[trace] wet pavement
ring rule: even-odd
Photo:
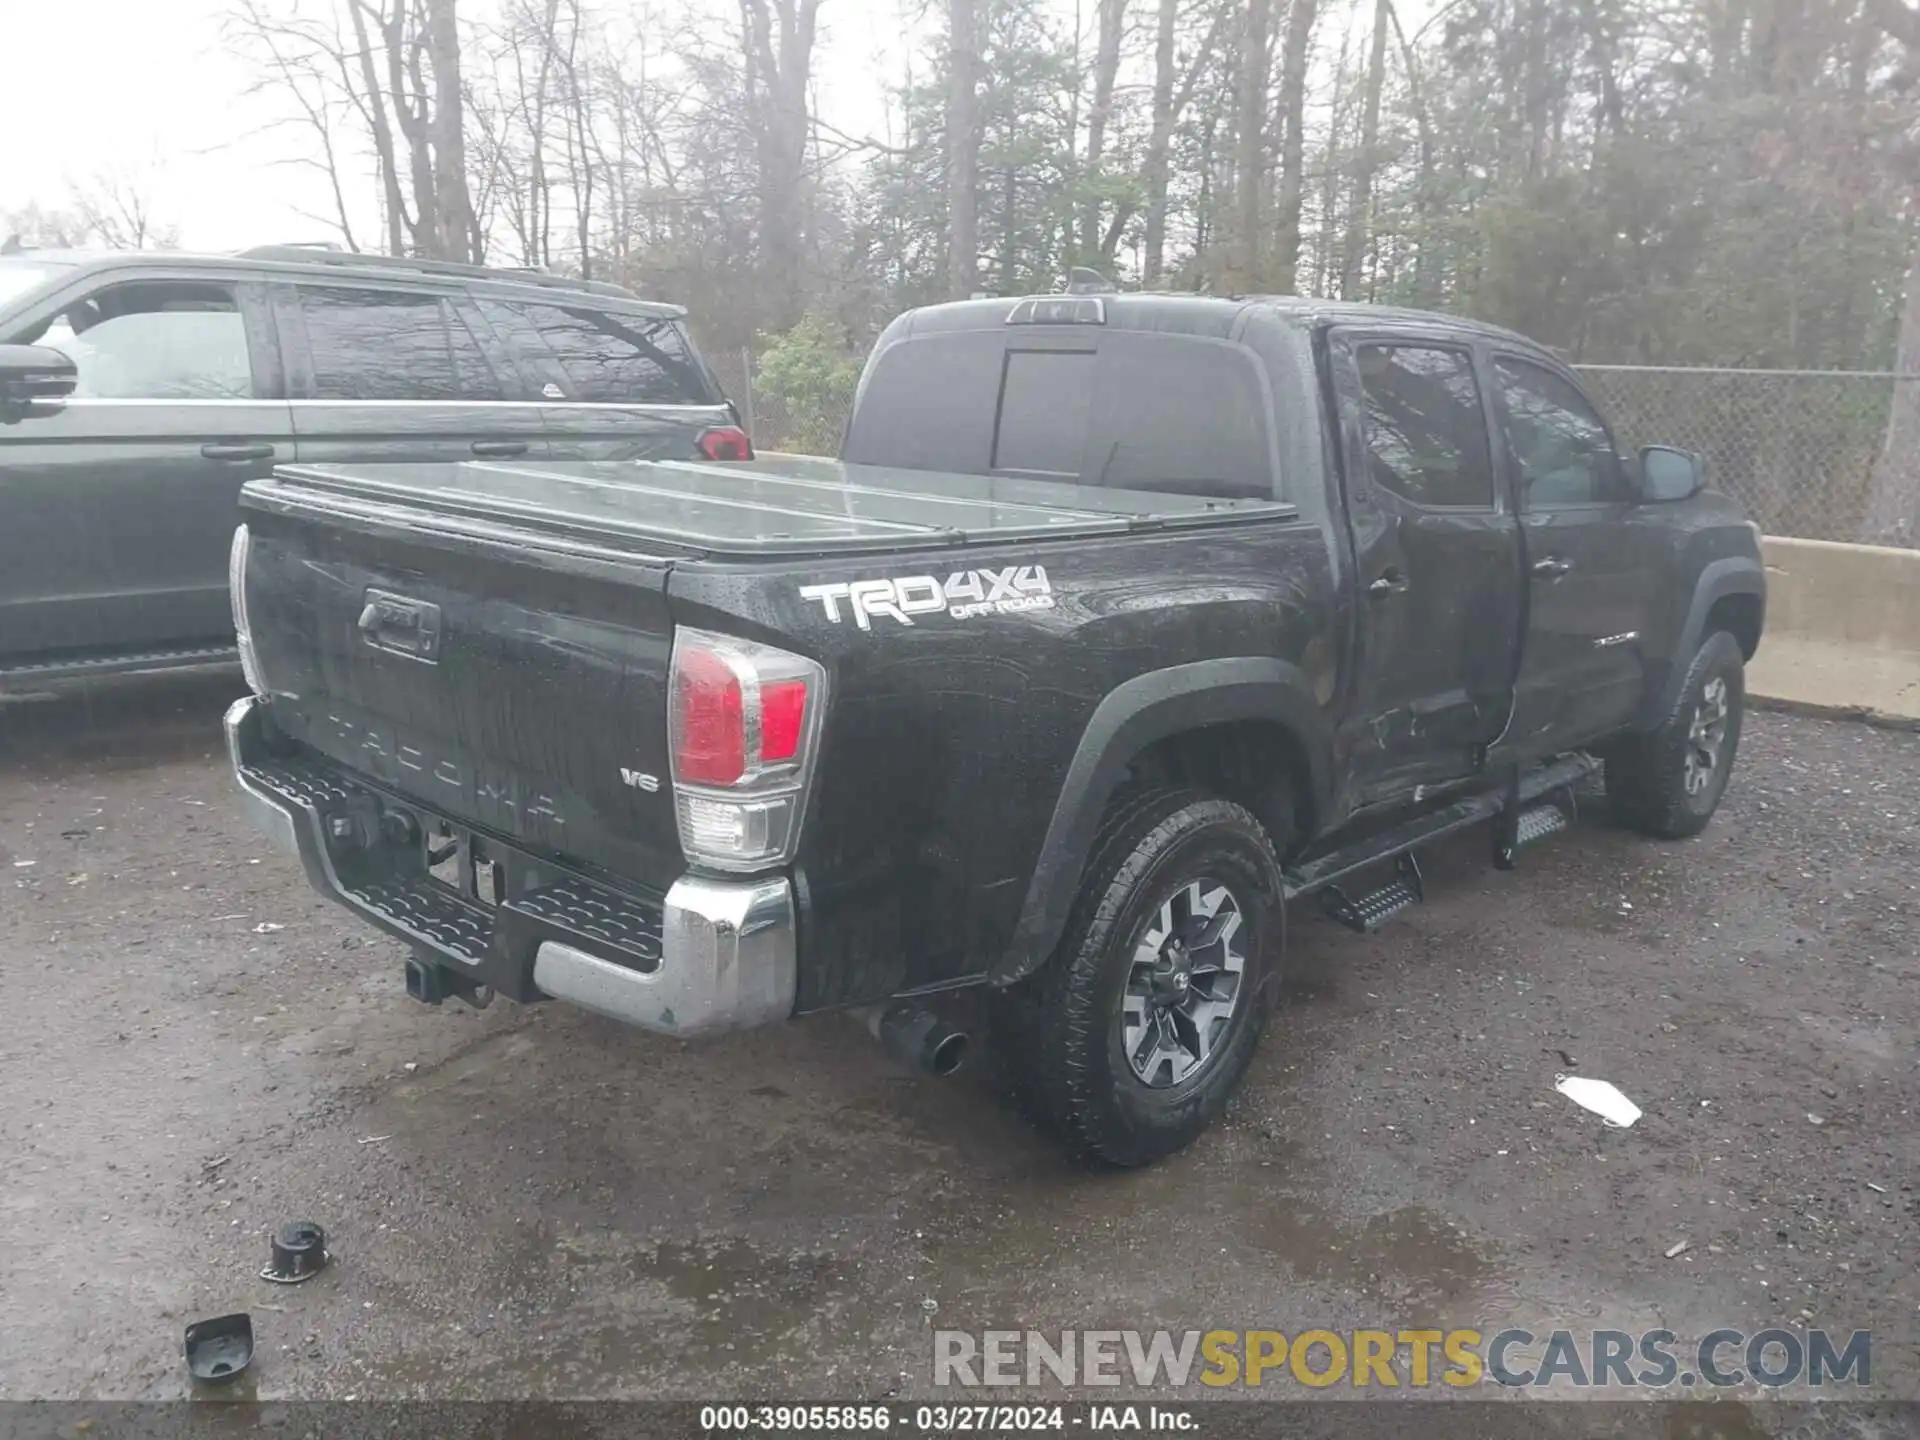
[[[1724,813],[1701,840],[1660,846],[1588,819],[1496,873],[1478,831],[1432,853],[1426,905],[1366,938],[1301,911],[1291,934],[1289,992],[1235,1109],[1189,1153],[1143,1173],[1093,1176],[1065,1165],[1001,1094],[990,1064],[945,1083],[896,1074],[855,1023],[835,1015],[688,1048],[555,1006],[427,1009],[404,997],[400,948],[309,893],[294,864],[254,842],[223,772],[216,719],[235,682],[221,675],[98,685],[50,701],[0,703],[0,941],[8,1005],[1,1041],[0,1397],[170,1397],[186,1390],[178,1336],[191,1318],[250,1308],[260,1345],[250,1390],[263,1398],[928,1396],[934,1329],[1650,1328],[1872,1328],[1875,1390],[1920,1399],[1920,735],[1780,714],[1752,715]],[[309,1284],[281,1290],[257,1279],[275,1223],[307,1217],[326,1225],[336,1263]],[[1551,1089],[1566,1070],[1615,1081],[1646,1113],[1633,1130],[1611,1131]],[[1764,1416],[1724,1433],[1774,1433]]]

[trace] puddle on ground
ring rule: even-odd
[[[1772,1428],[1762,1425],[1751,1407],[1738,1401],[1705,1401],[1671,1405],[1666,1410],[1662,1440],[1767,1440],[1776,1433]]]
[[[1283,1262],[1297,1277],[1360,1290],[1413,1305],[1423,1320],[1438,1323],[1471,1310],[1476,1319],[1483,1317],[1493,1267],[1456,1229],[1420,1207],[1407,1206],[1354,1221],[1340,1219],[1282,1195],[1265,1195],[1244,1211],[1243,1231],[1248,1242]]]
[[[610,1396],[733,1383],[725,1377],[744,1371],[802,1374],[822,1348],[821,1323],[851,1293],[852,1279],[836,1256],[765,1248],[737,1236],[690,1242],[655,1242],[607,1231],[544,1231],[498,1251],[503,1263],[479,1288],[502,1298],[485,1314],[468,1313],[450,1327],[468,1352],[483,1357],[464,1381],[452,1382],[444,1342],[416,1343],[446,1323],[442,1316],[418,1325],[399,1323],[392,1348],[359,1370],[361,1387],[386,1396],[438,1394],[457,1384],[465,1395]]]

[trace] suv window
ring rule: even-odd
[[[1603,421],[1574,386],[1547,368],[1507,356],[1496,359],[1504,437],[1519,474],[1522,509],[1531,510],[1561,505],[1602,503],[1625,498],[1619,460]]]
[[[580,307],[481,299],[477,300],[488,321],[501,335],[516,337],[522,346],[532,345],[559,368],[565,393],[547,397],[585,403],[644,404],[711,404],[717,401],[680,325],[669,317],[616,313]]]
[[[1470,357],[1464,351],[1423,344],[1362,344],[1356,350],[1365,404],[1365,431],[1371,477],[1375,484],[1424,507],[1492,508],[1494,490],[1490,448],[1482,404]]]
[[[876,357],[864,382],[842,454],[849,462],[981,474],[1012,472],[1117,488],[1228,498],[1272,498],[1274,491],[1266,381],[1251,352],[1240,345],[1193,336],[1117,330],[1053,342],[975,330],[890,344]]]
[[[27,340],[60,350],[74,362],[77,372],[75,396],[85,398],[154,399],[246,399],[255,394],[245,324],[234,293],[227,287],[199,282],[136,282],[107,287],[69,306]]]
[[[440,295],[384,289],[301,285],[296,287],[312,367],[311,398],[333,400],[499,401],[505,396],[479,344],[454,308]]]

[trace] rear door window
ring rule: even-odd
[[[501,301],[482,297],[477,301],[488,322],[504,337],[517,337],[520,345],[534,344],[559,372],[559,394],[546,393],[545,398],[583,403],[708,405],[718,401],[681,325],[671,318],[533,302]]]
[[[1463,350],[1416,343],[1359,345],[1356,354],[1365,402],[1365,434],[1372,482],[1415,504],[1429,508],[1492,508],[1494,491],[1490,448],[1484,411],[1470,356]]]
[[[328,400],[499,401],[505,397],[482,349],[453,307],[437,294],[372,288],[300,285],[296,287],[311,366],[311,398]]]

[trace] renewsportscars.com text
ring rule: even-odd
[[[1824,1331],[1718,1329],[1690,1344],[1668,1330],[1533,1331],[1509,1328],[1488,1334],[1472,1329],[1312,1329],[1289,1335],[1273,1330],[1154,1331],[1088,1330],[1052,1332],[1004,1330],[934,1332],[933,1384],[940,1387],[1095,1386],[1181,1387],[1194,1383],[1214,1387],[1296,1385],[1317,1389],[1338,1385],[1384,1389],[1497,1385],[1512,1388],[1603,1388],[1865,1386],[1871,1384],[1871,1332],[1854,1330],[1841,1338]]]

